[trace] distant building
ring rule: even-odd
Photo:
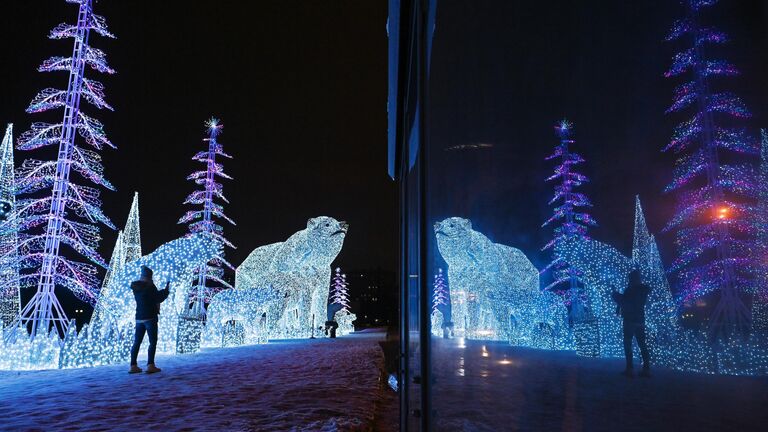
[[[357,329],[362,328],[395,325],[398,319],[398,295],[395,272],[378,268],[372,269],[345,271],[349,285],[350,309],[358,317],[354,324]]]

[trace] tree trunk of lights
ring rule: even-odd
[[[213,191],[216,153],[215,151],[217,134],[219,130],[216,128],[212,128],[209,138],[208,160],[207,165],[206,190],[203,219],[207,228],[208,232],[212,232],[211,221],[211,204],[213,200]],[[205,304],[205,295],[206,279],[208,268],[207,264],[201,266],[198,271],[198,282],[196,299],[191,311],[191,315],[204,319],[206,315]]]

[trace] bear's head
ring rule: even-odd
[[[435,223],[434,228],[435,233],[439,250],[442,256],[449,265],[464,265],[468,258],[468,254],[472,246],[473,235],[472,222],[468,219],[456,217],[451,217],[439,222]]]
[[[349,226],[346,222],[337,220],[331,217],[323,216],[309,219],[307,223],[306,233],[307,245],[311,249],[312,261],[311,266],[315,268],[329,266],[340,252]]]

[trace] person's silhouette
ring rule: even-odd
[[[640,375],[646,377],[650,376],[650,356],[646,341],[645,324],[645,314],[644,309],[650,290],[648,286],[642,283],[640,272],[636,269],[630,273],[628,286],[624,293],[613,292],[612,296],[617,305],[617,313],[623,317],[623,342],[626,360],[626,367],[624,374],[632,377],[633,369],[633,360],[632,339],[636,339],[641,352],[643,367]]]
[[[162,370],[156,367],[154,361],[158,337],[158,317],[160,309],[160,304],[169,296],[169,282],[164,290],[158,290],[154,284],[152,277],[153,273],[151,269],[145,266],[141,266],[141,275],[140,279],[131,283],[131,287],[136,303],[136,323],[134,341],[131,351],[130,368],[129,373],[139,373],[143,370],[137,366],[137,358],[145,333],[149,336],[149,340],[147,373],[156,373]]]

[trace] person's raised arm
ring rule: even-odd
[[[161,303],[168,297],[169,293],[169,288],[170,282],[167,282],[166,287],[162,290],[156,290],[156,301],[157,303]]]
[[[617,303],[616,314],[617,315],[621,315],[621,311],[623,303],[624,298],[624,294],[617,292],[612,292],[611,295],[613,300]]]

